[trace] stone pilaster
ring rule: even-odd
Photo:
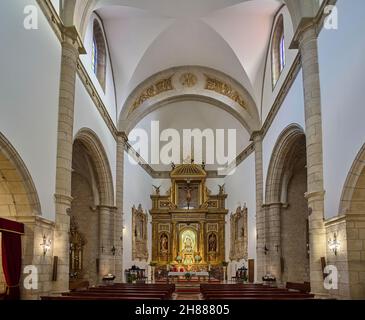
[[[123,235],[124,217],[123,208],[124,200],[123,202],[124,192],[123,188],[124,184],[124,156],[125,142],[128,140],[124,133],[117,136],[116,173],[116,217],[115,238],[116,244],[118,240],[120,248],[120,255],[116,257],[115,262],[115,269],[116,281],[122,281],[123,277]]]
[[[80,53],[85,53],[79,36],[75,27],[64,27],[63,32],[60,82],[59,99],[57,149],[55,205],[56,209],[54,241],[54,256],[58,256],[58,268],[57,281],[54,282],[53,289],[56,291],[63,291],[68,290],[69,284],[69,230],[70,220],[68,215],[71,205],[71,182],[72,160],[73,133],[74,111],[75,84],[77,67],[77,61]]]
[[[255,132],[251,138],[253,140],[255,148],[255,168],[256,190],[256,231],[257,235],[256,250],[256,267],[257,273],[256,277],[259,282],[266,273],[265,258],[266,260],[265,253],[266,234],[265,229],[265,211],[263,207],[263,171],[262,148],[262,137],[259,132]]]
[[[268,263],[268,271],[276,277],[278,283],[282,282],[281,281],[281,230],[280,219],[282,203],[273,203],[267,205],[267,212],[268,232],[267,236],[269,245],[267,244],[269,250],[267,253],[269,262]]]
[[[320,84],[317,37],[315,25],[307,25],[299,34],[298,41],[302,64],[304,94],[307,159],[307,171],[308,191],[306,197],[308,201],[309,213],[309,230],[310,252],[310,279],[312,292],[319,294],[325,293],[320,258],[326,256],[326,238],[324,224],[324,197],[323,174],[322,128],[321,105]]]

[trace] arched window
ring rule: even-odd
[[[106,66],[106,47],[105,40],[102,29],[98,21],[95,18],[93,25],[93,39],[92,44],[91,63],[91,67],[99,82],[104,91],[105,91]]]
[[[281,15],[278,19],[276,23],[273,35],[271,51],[272,65],[272,82],[274,88],[285,66],[285,42],[284,27],[283,16]]]

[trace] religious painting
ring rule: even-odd
[[[132,212],[132,228],[133,232],[132,239],[132,260],[148,260],[147,233],[147,222],[148,218],[141,205],[139,205],[137,210],[133,205]]]
[[[244,208],[238,207],[235,213],[231,215],[230,219],[231,237],[230,259],[238,261],[242,259],[247,259],[248,255],[248,242],[247,219],[247,209],[245,205]]]

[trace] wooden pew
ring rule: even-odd
[[[287,282],[286,284],[286,288],[290,290],[294,290],[305,293],[309,293],[311,291],[310,282],[299,283]]]

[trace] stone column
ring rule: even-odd
[[[70,223],[68,214],[70,210],[72,200],[71,195],[72,150],[73,144],[74,103],[77,62],[80,53],[85,53],[75,27],[68,27],[63,30],[60,84],[59,97],[57,148],[55,207],[56,212],[55,219],[54,248],[54,256],[58,256],[58,268],[57,281],[54,282],[53,291],[67,291],[69,287],[69,227]]]
[[[259,282],[266,273],[265,252],[266,237],[265,230],[265,211],[263,207],[263,171],[262,148],[262,137],[259,132],[254,132],[251,139],[254,143],[255,149],[255,169],[256,191],[256,231],[257,235],[256,240],[256,271],[256,278]]]
[[[109,273],[113,273],[114,269],[113,256],[112,251],[114,236],[112,219],[113,221],[113,207],[112,207],[102,205],[98,207],[99,211],[99,280],[101,281],[103,277]]]
[[[177,248],[175,247],[177,235],[176,228],[176,222],[172,222],[171,224],[172,228],[171,233],[171,256],[170,261],[175,261],[175,260],[177,256]]]
[[[116,257],[115,262],[115,273],[117,282],[121,282],[123,278],[123,235],[124,219],[123,215],[124,210],[123,208],[124,200],[123,202],[124,192],[123,186],[124,184],[124,155],[125,143],[127,139],[125,133],[118,135],[117,139],[116,170],[116,214],[115,222],[116,220],[115,233],[115,246],[118,242],[120,255]]]
[[[319,294],[325,293],[320,257],[325,257],[326,251],[326,238],[324,224],[324,196],[323,173],[322,129],[321,106],[320,83],[318,53],[317,35],[314,25],[307,25],[299,34],[298,41],[302,64],[303,77],[305,115],[306,138],[307,150],[307,170],[308,190],[306,196],[308,201],[309,213],[309,230],[310,252],[310,279],[312,292]]]
[[[273,203],[271,204],[267,204],[267,210],[268,214],[267,218],[268,224],[268,233],[267,237],[269,241],[268,242],[267,247],[269,250],[267,254],[269,259],[268,271],[276,277],[278,283],[281,283],[281,236],[280,219],[282,203]]]

